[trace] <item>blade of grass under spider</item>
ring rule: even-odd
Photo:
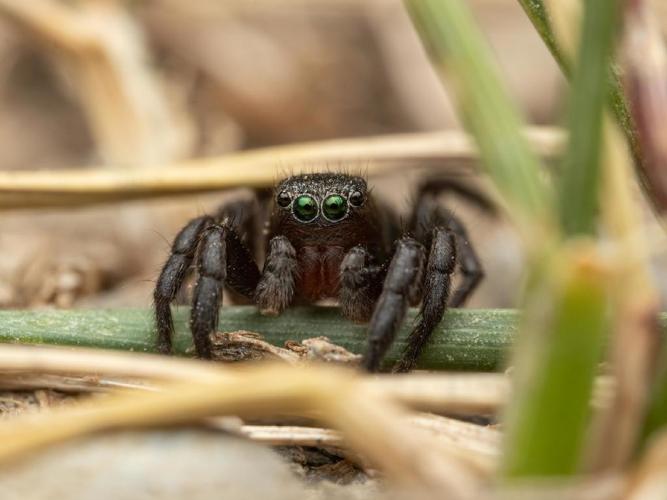
[[[155,347],[152,311],[145,309],[119,309],[114,310],[34,311],[0,311],[0,342],[12,343],[66,345],[145,352],[154,352]],[[449,311],[425,348],[418,364],[419,369],[494,371],[502,368],[504,356],[514,337],[517,314],[515,310],[474,310],[454,309]],[[281,346],[288,340],[299,341],[318,336],[326,336],[334,343],[356,353],[362,353],[366,347],[366,326],[355,324],[343,318],[336,307],[298,307],[289,309],[279,317],[261,316],[253,306],[232,306],[221,309],[218,330],[224,332],[244,330],[260,333],[267,342]],[[174,308],[175,339],[174,348],[176,353],[185,354],[192,351],[192,338],[187,327],[189,308]],[[387,356],[386,366],[392,366],[401,355],[416,314],[413,308]]]
[[[572,80],[572,88],[569,107],[569,123],[570,139],[568,149],[563,162],[559,185],[561,227],[566,235],[594,234],[599,204],[600,169],[603,119],[602,119],[609,88],[608,81],[608,67],[612,56],[619,11],[619,0],[586,0],[578,57]]]
[[[451,80],[459,110],[466,125],[477,141],[485,168],[512,209],[511,213],[527,233],[535,235],[543,232],[548,227],[553,200],[552,193],[542,177],[540,163],[519,133],[521,121],[502,86],[481,35],[476,28],[468,10],[460,0],[408,0],[406,4],[422,39],[429,51],[437,69],[448,74]]]

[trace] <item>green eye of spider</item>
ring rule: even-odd
[[[297,197],[293,204],[293,211],[296,218],[303,222],[308,222],[314,220],[318,213],[318,208],[316,200],[311,195],[302,195]]]
[[[340,220],[346,216],[348,207],[347,206],[347,200],[343,197],[339,195],[329,195],[323,202],[323,213],[326,219],[332,221],[336,221]]]

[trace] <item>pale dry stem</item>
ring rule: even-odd
[[[286,174],[286,169],[304,173],[325,170],[345,165],[347,169],[372,176],[402,169],[409,165],[440,168],[443,162],[458,162],[477,159],[476,149],[467,134],[457,130],[437,132],[391,135],[352,139],[342,139],[264,148],[233,153],[219,157],[196,159],[175,163],[165,168],[159,165],[142,169],[75,169],[40,171],[0,172],[0,209],[29,207],[64,206],[79,205],[244,187],[269,187]],[[537,153],[553,158],[561,151],[565,138],[559,129],[535,127],[526,130],[526,134]]]

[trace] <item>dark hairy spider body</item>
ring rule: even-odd
[[[363,359],[365,369],[376,371],[402,323],[409,306],[421,305],[419,318],[409,337],[407,347],[395,371],[408,371],[414,366],[423,347],[448,306],[457,307],[463,304],[482,278],[480,263],[468,240],[464,225],[438,201],[441,191],[454,191],[490,211],[491,205],[477,193],[451,180],[430,180],[419,189],[407,227],[403,229],[395,212],[374,198],[363,178],[341,174],[309,174],[290,177],[279,183],[272,194],[259,193],[255,200],[233,202],[222,207],[216,215],[199,217],[189,222],[175,238],[170,255],[157,282],[154,295],[158,351],[170,353],[173,328],[170,305],[188,275],[196,271],[190,325],[198,357],[211,358],[210,334],[216,329],[223,288],[228,289],[235,298],[255,303],[262,314],[277,315],[293,304],[312,303],[325,299],[337,300],[345,317],[357,322],[368,322],[368,347]],[[450,298],[451,278],[457,263],[462,273],[461,284]],[[264,261],[261,273],[255,262]]]

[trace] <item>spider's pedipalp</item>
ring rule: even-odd
[[[269,250],[262,274],[257,286],[255,294],[255,300],[261,313],[267,315],[277,315],[290,305],[294,297],[295,291],[295,282],[298,266],[295,249],[285,236],[276,236],[269,242]]]
[[[260,276],[256,264],[247,248],[243,244],[234,226],[216,224],[208,227],[202,236],[199,248],[196,268],[197,272],[197,281],[194,290],[190,321],[190,327],[193,337],[197,354],[201,358],[211,358],[211,345],[210,336],[217,328],[219,309],[222,303],[222,293],[226,286],[249,299],[253,298],[255,288]]]
[[[343,314],[347,318],[357,322],[364,322],[369,320],[378,297],[382,289],[383,267],[370,264],[371,257],[367,249],[361,246],[356,246],[349,250],[341,263],[340,272],[340,285],[339,300]]]

